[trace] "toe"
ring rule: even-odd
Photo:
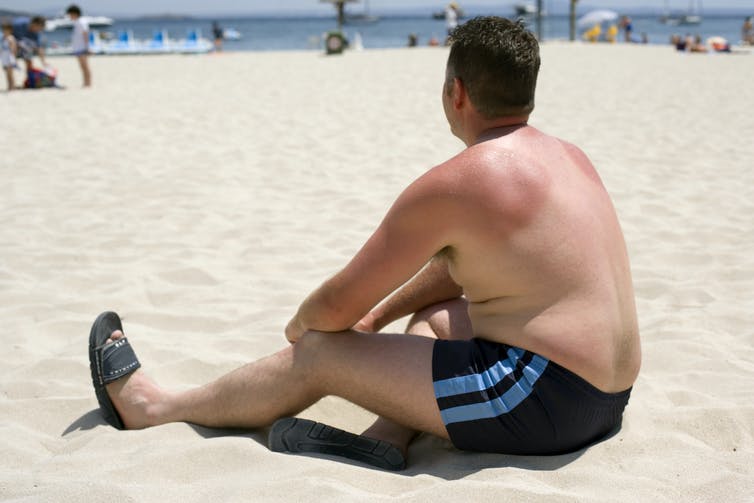
[[[124,336],[123,332],[119,330],[114,330],[116,331],[113,331],[108,341],[112,342],[120,339],[124,337]]]

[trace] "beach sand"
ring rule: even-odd
[[[345,263],[371,233],[399,191],[422,172],[464,148],[450,133],[439,102],[447,50],[434,48],[364,51],[331,58],[312,52],[92,58],[94,89],[80,90],[80,74],[74,58],[52,59],[68,89],[0,94],[0,377],[0,501],[501,501],[752,501],[754,488],[754,118],[754,57],[681,55],[666,47],[591,46],[545,43],[537,106],[530,123],[581,146],[595,163],[616,205],[631,255],[643,343],[643,364],[620,433],[585,450],[556,457],[523,457],[459,452],[446,441],[423,435],[411,446],[408,470],[394,474],[329,459],[271,453],[266,446],[266,431],[215,431],[182,423],[141,431],[119,432],[102,421],[91,385],[86,347],[90,325],[100,311],[117,310],[147,373],[169,388],[195,386],[284,347],[283,327],[306,294]],[[301,414],[355,432],[367,426],[374,416],[342,399],[327,398]]]

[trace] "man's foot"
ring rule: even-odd
[[[101,314],[94,323],[91,330],[89,344],[90,364],[94,388],[105,419],[118,429],[138,429],[160,424],[159,413],[165,393],[139,369],[140,364],[122,330],[120,319],[116,313],[107,312]]]
[[[383,441],[392,445],[399,449],[403,456],[407,458],[408,447],[412,440],[417,436],[419,432],[410,429],[406,427],[382,417],[379,417],[370,427],[363,431],[361,435],[367,437]]]
[[[127,376],[106,385],[107,392],[123,422],[125,429],[140,429],[161,424],[159,411],[165,395],[164,391],[141,370],[137,370]],[[115,331],[111,336],[111,341],[116,341],[125,337],[121,331]]]

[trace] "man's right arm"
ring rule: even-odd
[[[442,253],[435,256],[419,273],[382,303],[369,312],[353,329],[375,333],[394,321],[417,312],[424,308],[434,304],[460,297],[463,293],[463,289],[450,277],[447,257]]]

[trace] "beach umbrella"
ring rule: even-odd
[[[582,29],[607,22],[612,22],[617,20],[619,16],[617,12],[609,10],[594,10],[579,18],[578,23],[578,27]]]

